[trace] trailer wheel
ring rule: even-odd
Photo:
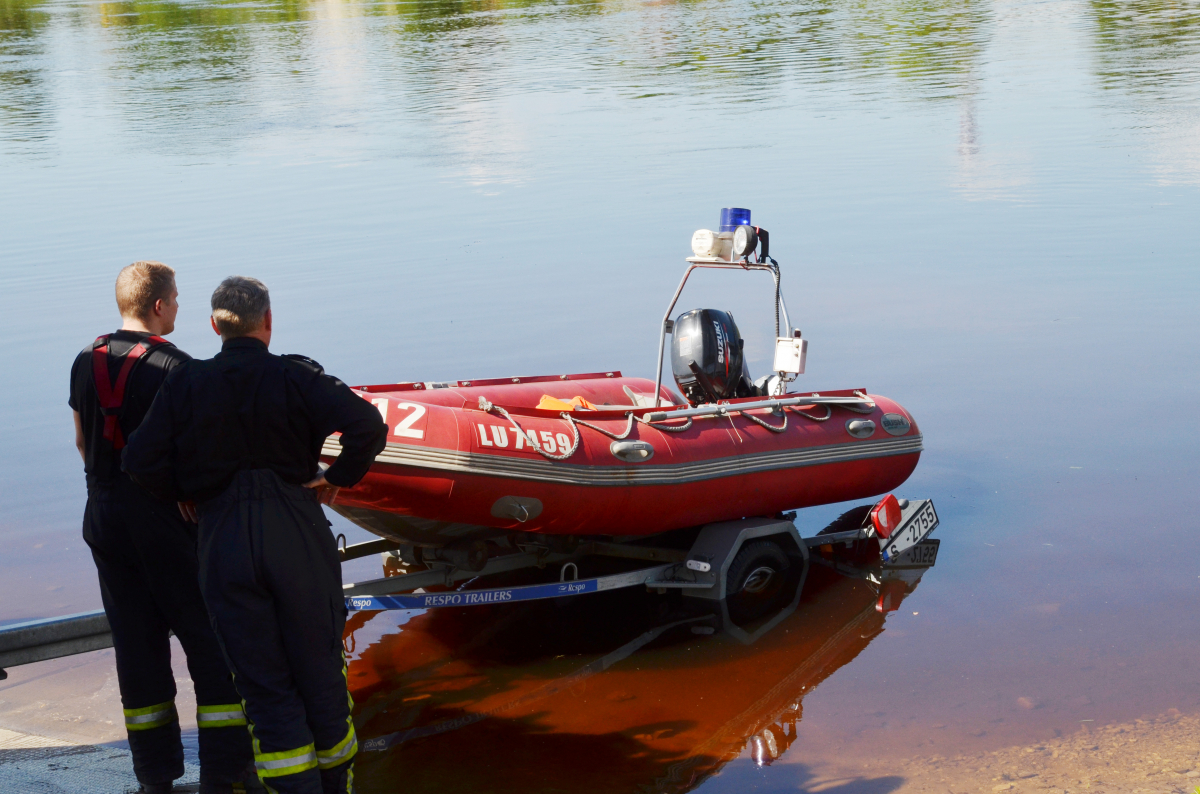
[[[764,616],[778,606],[779,597],[785,590],[786,571],[789,567],[788,558],[778,544],[766,539],[745,544],[738,552],[728,570],[726,584],[727,601],[730,617],[736,621],[751,621]]]

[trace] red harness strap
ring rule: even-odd
[[[125,389],[129,374],[140,357],[157,346],[170,343],[158,336],[151,336],[136,343],[124,357],[115,386],[111,384],[108,365],[109,349],[109,335],[103,335],[95,340],[92,352],[94,382],[98,399],[105,419],[103,437],[111,442],[116,450],[123,449],[125,443],[118,420],[123,402]]]

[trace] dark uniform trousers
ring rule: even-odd
[[[346,613],[336,542],[313,490],[284,482],[270,469],[241,470],[222,494],[199,505],[200,584],[249,718],[258,775],[268,789],[283,794],[315,794],[353,791],[353,758],[357,750],[342,642]]]
[[[164,783],[184,775],[180,729],[175,704],[176,688],[170,657],[169,631],[173,631],[184,649],[198,704],[199,754],[203,779],[218,785],[242,779],[252,759],[242,706],[204,605],[199,588],[195,530],[182,520],[174,503],[158,501],[123,475],[115,484],[89,488],[82,531],[97,566],[103,604],[112,630],[118,678],[135,774],[144,783]]]

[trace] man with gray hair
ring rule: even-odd
[[[245,705],[259,777],[270,790],[284,794],[347,794],[353,790],[353,759],[357,749],[341,641],[346,617],[337,547],[320,504],[361,479],[385,444],[387,429],[377,409],[306,357],[268,353],[273,321],[266,285],[253,278],[229,277],[212,295],[212,328],[222,339],[222,351],[211,360],[185,362],[166,379],[140,428],[131,436],[122,465],[135,481],[160,496],[178,501],[185,516],[199,523],[200,589]],[[318,456],[325,438],[339,431],[342,455],[322,474]]]

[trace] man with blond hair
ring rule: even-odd
[[[385,446],[387,429],[377,409],[307,357],[271,355],[272,317],[267,286],[253,278],[229,277],[212,295],[212,327],[222,338],[222,351],[211,360],[187,362],[169,377],[125,453],[124,467],[135,480],[166,498],[174,498],[198,518],[201,589],[246,708],[258,774],[269,791],[284,794],[348,794],[353,791],[353,760],[357,750],[342,643],[346,615],[338,551],[320,502],[331,502],[339,487],[356,485]],[[340,431],[341,456],[322,474],[318,460],[326,437]]]
[[[76,445],[84,461],[88,495],[82,530],[97,566],[104,609],[112,630],[118,679],[135,774],[146,794],[166,793],[185,770],[168,633],[173,631],[184,648],[197,699],[202,793],[209,794],[244,791],[247,777],[257,787],[251,772],[252,753],[241,705],[199,591],[195,527],[185,522],[173,501],[158,499],[133,483],[121,470],[121,454],[127,438],[138,428],[168,373],[191,358],[162,337],[173,332],[178,306],[174,270],[160,262],[138,261],[122,269],[116,281],[116,301],[123,322],[119,331],[99,337],[79,354],[72,369],[70,405],[74,411]]]

